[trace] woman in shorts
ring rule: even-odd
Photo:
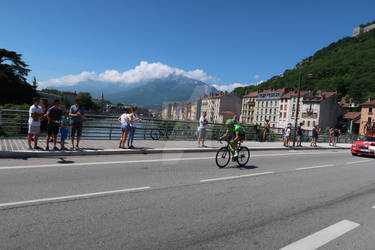
[[[126,108],[124,112],[118,119],[121,125],[122,134],[119,145],[119,148],[126,149],[128,148],[124,146],[129,133],[131,130],[129,119],[130,109],[128,108]]]

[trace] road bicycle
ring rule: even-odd
[[[233,163],[235,161],[237,162],[239,166],[244,167],[248,162],[250,158],[250,150],[245,146],[241,146],[242,140],[237,143],[238,148],[237,151],[238,156],[234,158],[235,149],[233,149],[229,142],[230,141],[227,141],[227,145],[225,147],[221,147],[217,152],[216,157],[216,163],[219,168],[223,168],[227,166],[232,158]],[[222,144],[221,140],[220,143]]]

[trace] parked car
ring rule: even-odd
[[[351,151],[352,155],[356,156],[359,155],[371,156],[375,156],[375,134],[374,134],[370,136],[366,136],[362,138],[352,144]]]

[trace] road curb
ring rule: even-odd
[[[102,155],[117,155],[121,154],[125,155],[142,154],[151,154],[174,153],[193,153],[216,152],[219,148],[179,148],[175,149],[171,148],[162,148],[158,149],[145,149],[123,150],[119,149],[101,150],[95,150],[73,151],[37,151],[39,152],[31,151],[0,151],[0,158],[28,158],[32,157],[39,158],[55,156],[65,157],[66,156],[79,156]],[[347,150],[351,147],[320,147],[316,148],[304,147],[287,148],[273,147],[258,147],[254,148],[250,148],[251,151],[264,151],[287,150],[336,150],[343,149]]]

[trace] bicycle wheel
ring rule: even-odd
[[[151,138],[154,140],[159,140],[160,136],[160,131],[157,129],[152,129],[150,133]]]
[[[231,158],[231,154],[227,147],[222,147],[217,151],[216,158],[216,163],[219,168],[223,168],[227,166]]]
[[[237,162],[241,167],[246,166],[247,162],[248,163],[250,156],[250,152],[248,148],[243,146],[238,150],[238,155]]]

